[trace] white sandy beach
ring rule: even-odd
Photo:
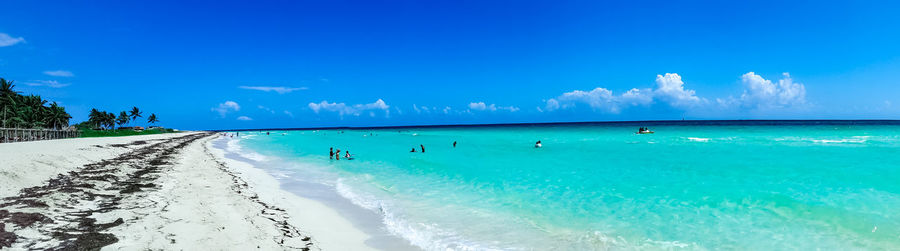
[[[0,144],[0,204],[0,238],[0,244],[15,234],[14,240],[10,244],[13,249],[41,249],[65,247],[101,247],[106,250],[162,249],[167,250],[244,250],[257,248],[267,250],[297,249],[322,250],[373,250],[365,242],[371,238],[336,211],[315,200],[302,198],[280,189],[278,181],[267,173],[248,164],[225,158],[225,152],[212,146],[212,141],[219,136],[199,133],[178,133],[157,135],[102,138],[87,138]]]

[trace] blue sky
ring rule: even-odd
[[[3,17],[0,27],[0,77],[15,80],[20,91],[37,94],[65,105],[76,121],[84,120],[91,107],[117,112],[135,106],[158,115],[163,125],[187,129],[346,126],[676,119],[900,119],[900,45],[900,5],[895,2],[784,2],[780,1],[744,3],[717,1],[656,2],[546,1],[261,1],[253,2],[185,1],[2,1]]]

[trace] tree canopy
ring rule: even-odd
[[[32,95],[24,96],[19,92],[14,90],[15,86],[13,82],[0,77],[0,126],[10,128],[49,128],[60,129],[69,126],[69,120],[73,117],[66,112],[64,107],[59,106],[56,102],[52,102],[48,107],[48,101],[43,99],[37,95]]]

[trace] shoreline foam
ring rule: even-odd
[[[420,250],[398,237],[391,235],[382,229],[384,225],[380,218],[375,212],[359,207],[340,195],[330,187],[320,184],[293,179],[288,179],[260,166],[260,160],[268,160],[272,158],[255,153],[248,153],[237,144],[238,140],[225,138],[207,144],[218,158],[225,161],[226,165],[233,169],[259,193],[261,198],[266,201],[273,201],[293,216],[296,223],[313,237],[313,241],[324,250]],[[232,152],[236,150],[245,152]]]

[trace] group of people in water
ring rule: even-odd
[[[332,146],[330,149],[329,147],[329,158],[331,159],[340,160],[340,156],[341,150],[339,149],[335,150]],[[425,148],[423,144],[420,144],[419,147],[422,150],[417,150],[416,146],[412,148],[409,152],[413,153],[414,152],[418,152],[425,153]],[[350,151],[345,151],[344,159],[353,159],[352,155],[348,152]],[[534,147],[537,148],[541,148],[542,144],[540,140],[535,143]],[[455,148],[457,145],[457,141],[455,141],[451,144]]]
[[[340,155],[341,151],[340,149],[336,149],[336,151],[332,146],[329,150],[329,155],[330,159],[340,160],[341,156]],[[345,153],[344,158],[348,160],[352,160],[353,158],[351,154],[350,155],[349,151],[348,149]]]

